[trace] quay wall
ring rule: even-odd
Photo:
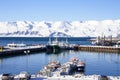
[[[1,51],[0,52],[0,57],[8,56],[15,55],[22,55],[31,54],[37,52],[42,52],[46,51],[45,47],[34,47],[36,48],[33,47],[31,48],[24,48],[18,49],[20,48],[12,49],[4,49]]]
[[[40,52],[46,52],[46,47],[44,46],[45,47],[37,46],[31,46],[33,47],[29,46],[25,48],[20,48],[10,49],[6,49],[2,48],[4,49],[0,48],[0,57],[8,56],[15,55],[22,55],[31,54],[37,52],[35,53]],[[76,46],[68,47],[68,50],[83,51],[97,52],[101,52],[116,53],[120,53],[120,47],[117,47],[113,46],[115,47],[111,46],[92,46],[88,45],[90,46],[86,45],[78,45]]]
[[[80,51],[85,51],[98,52],[103,52],[116,53],[120,53],[120,47],[116,47],[108,46],[87,46],[83,45],[85,46],[76,46],[77,50]]]

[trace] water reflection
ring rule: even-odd
[[[0,65],[2,63],[2,59],[0,59]]]
[[[3,60],[1,58],[0,60],[0,69],[2,69],[2,64]]]
[[[28,71],[32,74],[36,73],[40,70],[51,61],[60,61],[62,64],[68,62],[72,57],[76,57],[85,62],[86,63],[85,74],[91,74],[108,75],[120,75],[120,54],[114,53],[106,53],[92,52],[76,51],[63,51],[65,52],[57,53],[41,53],[29,54],[27,58],[27,55],[17,56],[12,57],[8,57],[0,59],[0,74],[4,72],[12,73],[16,74],[22,71],[24,71],[28,69]]]

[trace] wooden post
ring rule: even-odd
[[[2,52],[2,47],[0,47],[0,52]]]

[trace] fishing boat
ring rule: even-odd
[[[23,43],[19,43],[17,44],[13,42],[14,43],[10,43],[3,47],[6,48],[10,49],[17,48],[22,48],[27,46],[27,45]]]
[[[59,76],[58,75],[60,76],[65,75],[74,75],[78,73],[79,74],[84,74],[85,64],[83,61],[79,61],[79,59],[77,58],[73,58],[68,62],[67,62],[62,65],[61,66],[60,62],[51,62],[47,64],[49,65],[45,66],[42,70],[40,70],[39,74],[43,76],[51,76],[49,77],[53,76],[57,76],[55,75]]]
[[[55,72],[61,65],[62,64],[58,61],[51,61],[50,64],[49,62],[47,66],[43,66],[45,67],[41,70],[40,71],[38,74],[40,75],[47,76],[52,76],[52,72]]]
[[[55,40],[51,41],[51,38],[49,38],[49,41],[47,45],[46,46],[46,51],[49,53],[58,53],[62,51],[62,50],[66,50],[68,47],[68,43],[62,41],[58,41],[57,36]]]
[[[77,58],[71,58],[69,62],[65,63],[61,69],[65,69],[61,71],[61,73],[62,75],[67,74],[68,75],[72,75],[76,73],[84,73],[85,69],[85,63],[83,61],[79,61],[79,59]]]
[[[85,63],[81,61],[82,62],[78,62],[77,65],[77,71],[80,72],[84,72],[85,70]]]
[[[20,74],[18,76],[18,80],[25,80],[23,79],[28,80],[32,77],[31,76],[28,72],[24,71],[20,72]]]

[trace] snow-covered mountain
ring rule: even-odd
[[[68,36],[69,37],[95,37],[103,35],[107,36],[111,36],[112,35],[114,37],[120,37],[120,20],[109,20],[97,21],[93,20],[95,21],[90,20],[92,21],[74,21],[70,22],[66,21],[55,21],[57,22],[49,21],[33,22],[28,21],[24,21],[8,22],[0,22],[0,37],[47,37],[51,36],[64,37]]]

